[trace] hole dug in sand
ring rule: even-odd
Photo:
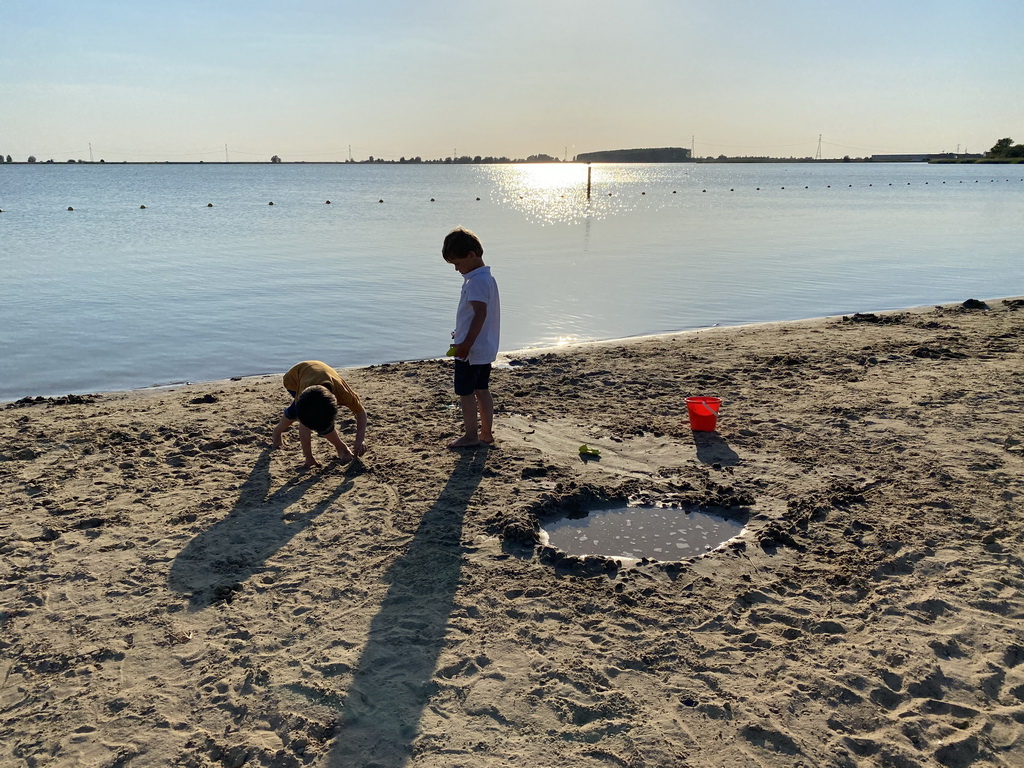
[[[570,555],[582,556],[601,556],[626,561],[635,561],[645,558],[662,561],[676,561],[698,556],[714,549],[740,534],[744,528],[744,520],[738,519],[735,510],[718,507],[710,508],[621,504],[613,507],[594,509],[583,515],[571,515],[542,523],[541,544],[556,548]]]
[[[577,487],[570,493],[555,494],[535,504],[527,513],[532,522],[520,518],[505,529],[506,541],[521,532],[520,544],[534,544],[541,561],[554,566],[557,571],[578,575],[614,574],[621,568],[650,563],[678,563],[691,561],[723,547],[742,534],[751,517],[753,500],[746,495],[714,493],[704,498],[702,494],[657,493],[629,484],[616,490],[591,486]],[[742,548],[744,543],[736,541],[734,545]]]

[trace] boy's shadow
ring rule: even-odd
[[[326,497],[311,508],[300,513],[287,513],[288,508],[325,477],[339,478],[331,466],[296,477],[270,494],[270,459],[273,449],[265,447],[241,488],[235,506],[223,519],[191,540],[174,559],[168,577],[168,585],[173,591],[189,595],[189,611],[198,611],[217,601],[230,600],[234,592],[241,588],[241,582],[263,569],[265,562],[352,486],[353,478],[361,472],[361,463],[357,461],[346,468],[343,481]]]
[[[723,466],[735,466],[740,463],[740,457],[717,432],[693,431],[693,437],[697,452],[697,458],[701,463],[710,465],[717,464]]]
[[[462,523],[471,498],[480,483],[488,451],[484,447],[461,451],[459,461],[436,501],[424,515],[406,552],[390,567],[384,579],[391,584],[370,627],[367,641],[346,694],[330,765],[339,768],[371,764],[380,768],[398,768],[408,761],[442,648],[460,578],[463,550],[461,544]]]

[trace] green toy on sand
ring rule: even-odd
[[[581,456],[585,456],[600,457],[600,450],[589,446],[586,444],[584,444],[579,447],[579,452]]]

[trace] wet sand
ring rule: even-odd
[[[593,768],[600,766],[1018,766],[1024,763],[1024,312],[1021,300],[1005,300],[979,311],[958,306],[707,331],[512,355],[512,365],[494,372],[497,445],[454,452],[442,448],[460,429],[447,360],[392,364],[343,372],[369,408],[368,455],[350,466],[331,461],[326,441],[314,444],[324,466],[304,473],[296,434],[281,451],[269,448],[270,433],[287,399],[279,375],[150,391],[20,401],[0,409],[0,488],[6,511],[0,526],[0,764],[35,766],[527,766]],[[540,519],[627,497],[677,508],[723,507],[747,522],[743,536],[696,559],[625,565],[602,557],[569,557],[537,543]],[[724,401],[716,433],[693,433],[686,419],[686,395],[718,395]],[[601,450],[599,460],[578,454],[582,442]]]

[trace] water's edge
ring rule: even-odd
[[[713,331],[722,332],[786,325],[791,326],[811,325],[843,317],[843,313],[813,317],[728,325],[717,325],[615,338],[588,340],[556,345],[533,346],[500,352],[494,366],[507,368],[510,361],[525,356],[534,356],[539,354],[572,352],[591,347],[625,345],[650,340],[664,339]],[[270,371],[226,378],[198,381],[177,381],[124,390],[103,390],[96,392],[66,393],[42,395],[28,395],[18,398],[0,400],[0,406],[31,399],[83,395],[106,397],[146,394],[173,390],[182,387],[203,387],[254,382],[271,377],[281,377],[285,371]],[[937,308],[952,309],[960,307],[962,302],[948,302],[939,304],[927,304],[904,308],[877,310],[863,310],[864,313],[887,315],[907,313],[921,314]],[[438,357],[385,360],[367,364],[338,368],[342,372],[352,370],[365,370],[379,365],[413,363],[446,358]],[[1024,296],[1007,296],[1003,297],[979,299],[990,306],[1007,301],[1024,300]]]

